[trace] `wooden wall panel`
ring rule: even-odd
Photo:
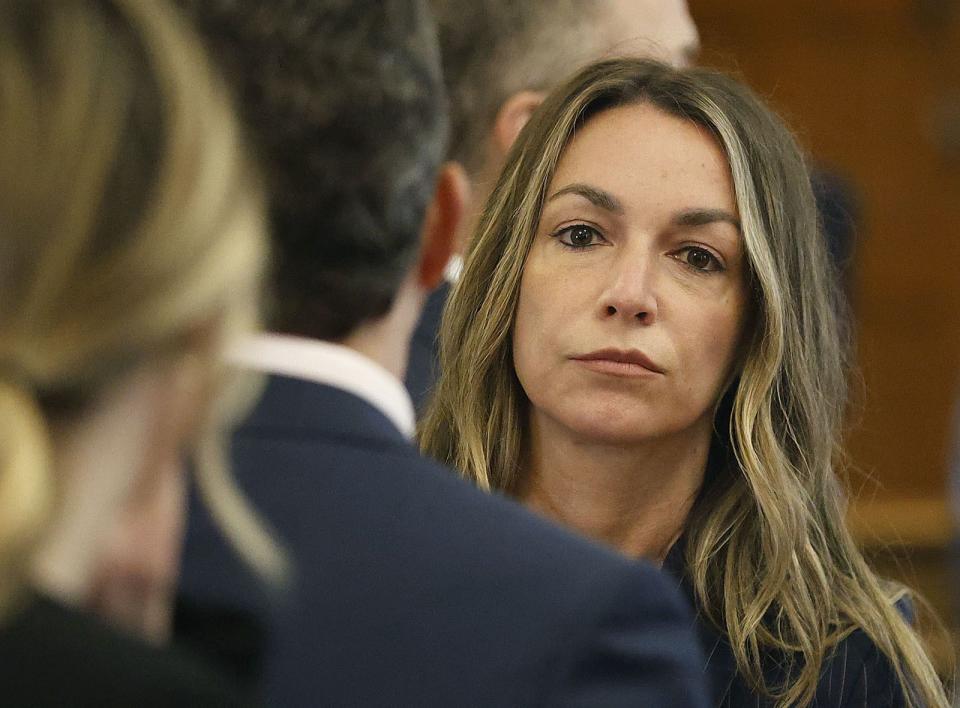
[[[946,0],[836,0],[814,3],[798,0],[690,0],[691,11],[701,31],[704,63],[737,71],[785,116],[818,162],[849,178],[859,190],[862,212],[854,269],[854,302],[863,390],[858,412],[850,427],[849,446],[859,473],[851,481],[856,494],[855,523],[889,541],[940,542],[950,534],[945,504],[946,464],[952,412],[960,375],[960,21],[957,4]]]

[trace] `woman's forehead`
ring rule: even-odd
[[[672,211],[691,208],[721,210],[737,216],[738,212],[732,176],[725,153],[710,131],[692,121],[671,115],[647,102],[608,109],[591,118],[574,134],[561,154],[545,195],[545,205],[562,192],[574,193],[570,185],[584,185],[606,195],[624,210],[637,209],[666,209]]]

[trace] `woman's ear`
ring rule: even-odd
[[[506,155],[535,110],[542,104],[546,97],[544,92],[527,90],[512,94],[500,107],[495,118],[491,136],[493,145],[500,154],[501,159],[505,159]]]
[[[462,166],[455,162],[447,162],[440,168],[433,199],[428,207],[422,231],[420,256],[418,268],[418,284],[425,290],[432,290],[440,284],[448,261],[454,251],[458,230],[464,217],[469,194],[469,181]]]

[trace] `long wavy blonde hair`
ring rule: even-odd
[[[249,162],[225,92],[209,71],[201,48],[179,17],[162,2],[147,0],[0,0],[0,610],[6,610],[26,586],[29,557],[55,511],[59,485],[52,454],[55,431],[120,377],[143,363],[196,354],[197,331],[212,332],[224,342],[252,329],[258,320],[259,289],[267,253],[263,202],[259,178]],[[275,574],[278,554],[228,480],[215,439],[226,421],[218,409],[202,445],[201,484],[214,510],[249,558],[266,574]],[[212,358],[217,346],[202,348]]]
[[[617,59],[590,65],[551,95],[523,131],[484,210],[466,256],[464,271],[448,302],[440,333],[441,377],[419,434],[423,451],[452,466],[483,489],[516,493],[523,482],[528,402],[512,366],[511,336],[523,268],[556,165],[579,126],[607,108],[644,102],[708,129],[725,151],[731,169],[748,263],[751,316],[739,376],[718,404],[705,486],[685,527],[685,560],[701,613],[729,638],[741,675],[758,691],[784,706],[808,703],[814,696],[822,664],[832,646],[856,629],[862,629],[892,663],[912,705],[947,706],[945,691],[914,631],[895,606],[905,592],[880,581],[867,565],[844,524],[845,496],[835,472],[846,396],[847,340],[804,159],[790,131],[750,90],[727,76],[705,69],[676,69],[644,59]],[[764,684],[763,657],[773,650],[793,663],[782,686]]]

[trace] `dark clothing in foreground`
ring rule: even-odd
[[[857,630],[840,642],[824,662],[816,692],[811,708],[885,708],[906,706],[905,697],[892,665],[863,631]],[[726,637],[704,618],[699,617],[697,628],[702,647],[707,657],[706,671],[711,694],[711,705],[727,708],[765,708],[774,706],[776,702],[758,695],[738,672],[733,651]],[[675,545],[665,562],[664,569],[682,579],[684,589],[690,602],[694,602],[693,587],[683,575],[682,541]],[[770,655],[764,667],[764,677],[767,685],[780,685],[785,681],[784,656]]]
[[[104,625],[94,618],[39,596],[4,623],[0,629],[0,702],[3,706],[39,708],[67,707],[210,708],[248,705],[225,681],[189,657],[170,650],[153,647]]]
[[[272,623],[275,642],[267,657],[266,698],[275,705],[450,706],[516,707],[529,706],[706,706],[702,658],[692,632],[693,621],[672,580],[648,565],[633,563],[533,516],[514,503],[476,490],[442,467],[423,459],[387,418],[367,402],[335,388],[274,375],[260,404],[235,436],[233,455],[238,482],[292,551],[298,569],[292,593]],[[187,539],[182,593],[210,607],[217,603],[264,616],[267,598],[257,594],[242,566],[232,559],[210,523],[193,512]]]

